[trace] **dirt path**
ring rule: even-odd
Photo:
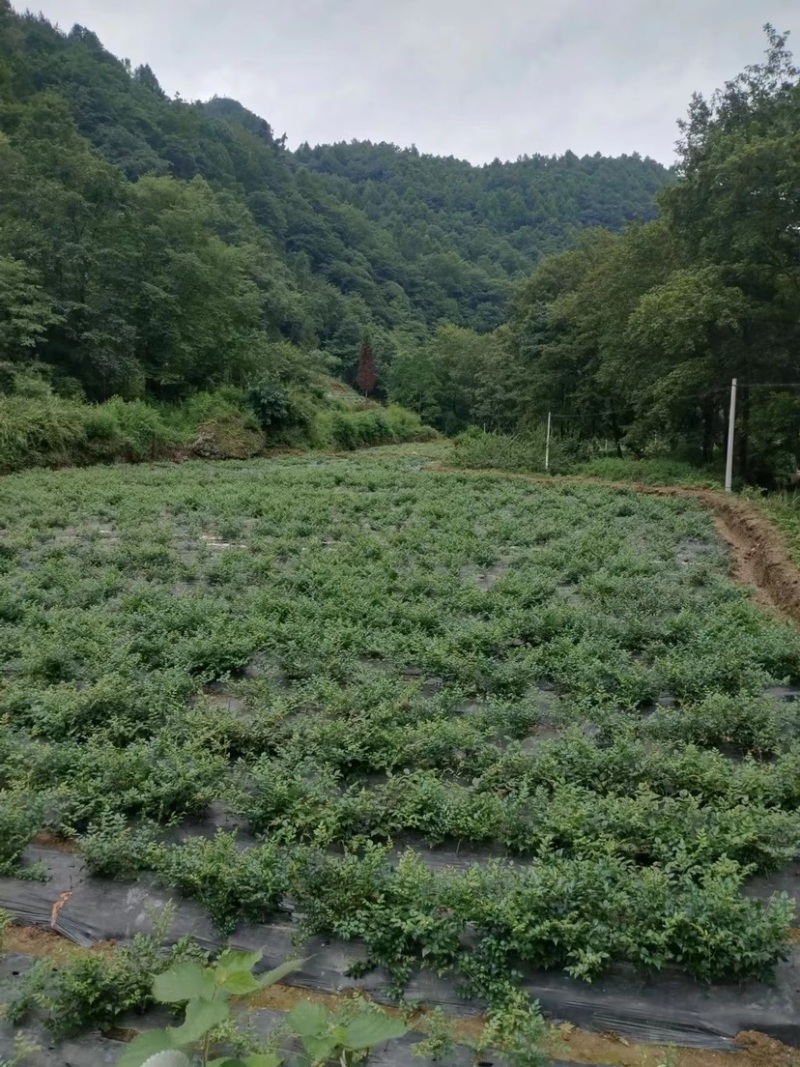
[[[791,560],[782,536],[769,520],[739,498],[707,490],[685,490],[660,490],[663,495],[692,497],[713,513],[717,533],[730,546],[733,576],[742,583],[751,587],[757,601],[785,613],[795,621],[800,623],[800,572]],[[647,487],[637,487],[637,491],[647,491]]]
[[[782,536],[770,521],[737,496],[705,489],[695,489],[676,486],[661,487],[629,482],[616,482],[595,478],[576,476],[549,477],[513,472],[455,468],[444,464],[432,464],[427,469],[441,472],[480,476],[490,474],[547,485],[569,484],[597,486],[658,496],[693,499],[712,512],[717,533],[730,546],[733,576],[736,580],[750,587],[757,602],[782,612],[800,624],[800,572],[791,559]]]

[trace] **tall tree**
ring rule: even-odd
[[[356,383],[358,387],[367,397],[374,392],[377,382],[377,376],[373,349],[369,341],[364,338],[360,348],[358,369],[356,376]]]

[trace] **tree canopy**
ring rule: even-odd
[[[630,219],[653,217],[655,192],[673,179],[671,173],[652,160],[539,156],[481,167],[384,145],[357,143],[289,152],[267,122],[227,97],[199,103],[167,98],[150,66],[133,67],[109,54],[91,30],[77,25],[65,34],[40,16],[16,14],[0,0],[0,301],[0,360],[42,359],[62,381],[77,383],[90,397],[171,395],[246,378],[260,365],[264,345],[282,341],[338,359],[343,377],[355,383],[361,339],[369,334],[374,352],[378,395],[385,395],[391,363],[448,324],[484,334],[499,327],[508,315],[515,286],[544,254],[568,247],[580,228],[599,224],[618,230]]]
[[[696,95],[682,124],[678,179],[658,193],[658,218],[629,225],[620,235],[601,229],[583,232],[574,247],[542,260],[518,291],[507,331],[504,363],[497,365],[496,381],[502,380],[489,421],[500,426],[513,410],[515,428],[552,410],[559,425],[588,438],[604,436],[640,454],[656,439],[673,447],[684,446],[708,460],[723,443],[731,378],[740,381],[739,470],[742,477],[768,482],[796,466],[800,450],[800,362],[800,80],[784,36],[767,27],[768,47],[765,61],[748,68],[708,100]]]

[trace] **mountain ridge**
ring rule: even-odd
[[[342,362],[342,374],[352,380],[359,344],[366,334],[373,340],[380,377],[408,338],[418,342],[443,323],[489,333],[506,321],[515,287],[543,256],[570,246],[582,228],[604,226],[616,231],[632,220],[653,217],[655,196],[673,177],[661,164],[632,157],[526,157],[512,163],[473,164],[388,145],[360,142],[289,150],[267,121],[228,97],[215,97],[204,103],[168,98],[149,65],[134,67],[110,54],[92,31],[78,25],[65,33],[40,16],[15,14],[7,0],[0,0],[0,127],[23,172],[37,171],[33,146],[48,121],[61,137],[69,125],[99,165],[111,164],[134,189],[140,182],[172,178],[187,186],[202,180],[209,186],[209,227],[225,243],[257,246],[270,282],[255,279],[257,288],[271,291],[261,315],[266,336],[324,351]],[[0,241],[0,252],[25,260],[53,286],[45,257],[31,257],[14,237]],[[16,189],[20,219],[37,212]],[[118,188],[120,203],[134,195]],[[219,214],[231,216],[223,223],[212,219]]]

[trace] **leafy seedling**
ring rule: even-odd
[[[302,1067],[318,1067],[331,1062],[339,1062],[342,1067],[351,1067],[365,1058],[370,1049],[406,1034],[407,1028],[403,1021],[364,1004],[360,1005],[354,1013],[348,1013],[346,1017],[338,1013],[332,1013],[324,1005],[303,1001],[295,1006],[286,1018],[286,1024],[300,1039],[306,1056],[301,1061]]]
[[[242,1059],[222,1056],[212,1059],[215,1031],[230,1020],[230,1002],[233,997],[249,995],[274,984],[298,967],[302,961],[291,960],[257,978],[251,970],[262,959],[262,951],[246,952],[224,950],[214,965],[206,966],[192,961],[179,964],[156,976],[153,982],[153,996],[158,1002],[169,1005],[185,1004],[184,1021],[180,1026],[146,1032],[138,1036],[124,1051],[118,1062],[118,1067],[188,1067],[192,1061],[185,1053],[190,1052],[198,1056],[203,1067],[278,1067],[281,1058],[272,1053],[254,1053]]]

